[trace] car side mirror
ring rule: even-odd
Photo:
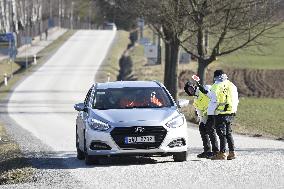
[[[74,109],[77,111],[86,111],[86,107],[84,103],[79,103],[74,105]]]
[[[189,105],[189,100],[185,99],[178,99],[177,104],[178,107],[180,108],[185,107]]]

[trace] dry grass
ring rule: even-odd
[[[0,123],[0,139],[1,137],[0,144],[0,185],[3,184],[10,184],[15,183],[24,182],[30,179],[33,174],[33,170],[29,164],[26,160],[22,155],[17,144],[12,140],[9,137],[6,133],[4,129],[3,124]]]
[[[117,78],[116,78],[119,72],[119,60],[121,56],[126,49],[129,42],[130,42],[128,38],[129,36],[129,32],[123,31],[118,31],[117,34],[115,41],[114,40],[113,45],[111,48],[110,52],[105,59],[103,63],[99,69],[96,75],[96,81],[99,82],[105,82],[109,79],[107,78],[110,77],[110,81],[116,81]]]
[[[20,151],[18,144],[9,137],[6,132],[4,128],[4,124],[0,122],[0,139],[1,137],[0,146],[0,184],[12,184],[22,182],[27,182],[33,176],[34,170],[23,156]],[[41,66],[66,40],[74,34],[74,31],[68,31],[51,44],[44,49],[39,53],[40,57],[38,61],[37,67]],[[11,91],[11,90],[16,83],[31,73],[31,68],[25,70],[23,69],[16,73],[13,78],[8,81],[8,86],[0,86],[0,100],[4,100]],[[10,70],[10,66],[9,66],[3,61],[0,65],[0,70],[1,74],[4,70]],[[12,64],[16,71],[20,68],[17,64]]]
[[[236,117],[236,124],[235,131],[242,133],[248,133],[253,135],[273,137],[280,138],[284,139],[284,120],[283,116],[284,108],[284,99],[259,98],[241,98],[240,100],[239,109],[238,113]]]
[[[0,64],[0,83],[4,81],[4,75],[5,73],[8,77],[9,76],[16,71],[20,69],[20,66],[17,64],[13,62],[11,62],[8,60],[3,60],[5,61],[1,61]]]

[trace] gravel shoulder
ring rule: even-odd
[[[6,106],[10,96],[15,87],[21,83],[30,73],[32,69],[38,69],[39,66],[52,56],[53,53],[64,43],[67,38],[71,36],[73,32],[68,31],[67,33],[65,29],[53,28],[50,35],[49,40],[41,41],[37,39],[34,41],[32,46],[28,47],[27,54],[32,55],[37,53],[41,56],[38,60],[38,65],[32,67],[27,70],[22,69],[17,72],[11,80],[9,80],[8,86],[1,86],[0,91],[0,158],[0,185],[7,183],[19,183],[28,182],[32,181],[35,170],[31,165],[29,159],[24,156],[26,155],[21,152],[27,147],[19,148],[18,139],[27,138],[26,135],[16,134],[20,128],[12,128],[15,124],[7,115]],[[26,47],[23,49],[19,49],[20,55],[24,53],[21,52],[24,51]],[[28,142],[24,143],[24,145]]]

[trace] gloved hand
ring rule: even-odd
[[[204,85],[202,85],[198,82],[196,82],[199,89],[199,92],[200,90],[203,94],[207,94],[209,92],[202,86]]]
[[[190,84],[191,83],[187,82],[184,87],[184,91],[190,96],[192,96],[192,95],[188,90],[188,86],[189,88]]]

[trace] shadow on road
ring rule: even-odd
[[[75,152],[45,152],[43,153],[33,153],[27,154],[26,159],[26,160],[31,163],[34,168],[41,169],[69,169],[100,167],[124,166],[154,164],[166,163],[173,162],[173,160],[169,161],[167,157],[164,161],[159,159],[159,161],[151,157],[129,156],[123,157],[119,156],[109,157],[104,157],[97,159],[96,163],[93,163],[95,164],[89,166],[85,165],[85,164],[84,160],[77,160]]]
[[[171,163],[175,163],[171,157],[165,158],[144,157],[136,156],[124,156],[126,157],[116,156],[104,158],[100,158],[95,164],[89,166],[85,165],[84,160],[77,160],[75,152],[44,152],[42,153],[31,153],[26,155],[26,160],[32,163],[33,167],[39,169],[72,169],[83,168],[106,167],[128,166],[139,165],[156,164]],[[243,157],[260,154],[264,155],[275,154],[279,154],[280,156],[284,155],[284,149],[282,148],[277,149],[277,148],[273,149],[269,148],[244,148],[236,150],[240,159]],[[196,154],[200,153],[201,148],[191,148],[189,154],[188,162],[197,163],[204,160],[196,158]],[[207,162],[211,162],[210,160]]]

